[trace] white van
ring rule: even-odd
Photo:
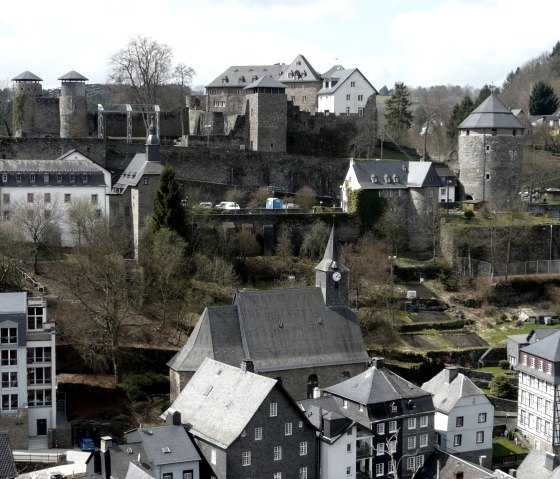
[[[225,201],[227,202],[222,202],[218,203],[215,207],[216,209],[231,210],[240,210],[240,206],[235,202],[229,202]]]

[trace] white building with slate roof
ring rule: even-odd
[[[330,77],[323,79],[323,88],[317,93],[318,101],[318,112],[327,113],[338,115],[356,115],[363,116],[366,103],[369,97],[378,94],[376,90],[358,68],[335,70]]]
[[[109,172],[76,150],[72,150],[53,160],[43,159],[0,159],[0,221],[9,221],[15,218],[15,210],[26,210],[33,215],[44,215],[50,210],[56,211],[61,218],[58,222],[58,238],[62,246],[73,246],[75,241],[71,233],[71,229],[67,219],[67,213],[70,207],[77,202],[84,201],[92,205],[100,217],[109,215],[109,196],[111,185],[111,176]]]
[[[560,451],[560,390],[560,330],[520,349],[520,360],[515,368],[518,372],[518,429],[530,442],[533,448],[539,451],[552,452],[556,454]]]
[[[455,367],[447,367],[431,379],[423,384],[422,388],[432,394],[434,405],[436,409],[434,428],[437,434],[437,443],[442,450],[446,451],[475,463],[490,467],[492,463],[492,434],[494,418],[494,408],[482,390],[463,374],[458,372]]]
[[[314,387],[324,384],[331,384],[360,373],[367,367],[369,360],[356,314],[347,305],[349,272],[340,259],[339,246],[333,227],[323,259],[316,268],[316,287],[246,291],[237,291],[232,306],[210,306],[205,309],[186,343],[169,362],[172,401],[176,398],[206,357],[232,365],[236,365],[246,358],[251,360],[257,373],[280,380],[288,392],[295,398],[311,397]]]

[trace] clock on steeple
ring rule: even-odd
[[[341,263],[340,258],[339,245],[334,226],[333,226],[325,252],[322,261],[315,267],[316,273],[316,287],[320,287],[325,301],[326,306],[347,306],[348,296],[349,270]]]

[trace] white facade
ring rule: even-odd
[[[55,331],[53,325],[48,322],[46,301],[41,298],[27,297],[27,293],[1,293],[0,298],[0,355],[1,390],[0,415],[8,418],[21,415],[22,410],[26,410],[28,421],[25,426],[27,436],[45,436],[49,429],[56,428],[56,378]]]
[[[350,115],[355,114],[362,115],[368,99],[372,95],[376,95],[377,91],[375,89],[358,69],[353,69],[349,70],[340,70],[334,73],[332,77],[323,81],[323,87],[318,93],[318,111],[338,115]]]
[[[339,437],[332,443],[325,440],[320,441],[321,479],[336,479],[344,477],[356,478],[356,453],[357,427],[355,424],[345,433]]]
[[[21,208],[54,210],[61,218],[58,222],[60,233],[60,242],[62,246],[74,246],[74,241],[67,218],[68,209],[77,202],[82,200],[92,204],[98,216],[109,216],[109,194],[111,186],[111,173],[77,151],[71,151],[55,160],[0,160],[0,221],[9,221],[14,219],[14,210]]]

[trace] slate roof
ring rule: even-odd
[[[344,412],[334,397],[329,395],[316,398],[298,401],[297,402],[303,410],[303,412],[311,423],[322,432],[322,439],[326,439],[331,443],[336,442],[339,438],[343,436],[354,423]],[[330,422],[328,432],[325,427],[325,421]]]
[[[194,461],[199,461],[201,458],[198,452],[184,428],[180,426],[167,425],[165,426],[139,430],[139,436],[143,444],[145,451],[156,466],[172,463],[176,463]],[[170,452],[166,452],[168,448]]]
[[[11,79],[11,81],[43,81],[43,79],[41,78],[29,71],[24,71],[24,72]]]
[[[516,475],[517,479],[532,479],[536,478],[541,479],[560,479],[560,467],[557,466],[552,472],[545,467],[546,452],[531,449],[522,463],[518,466]]]
[[[205,87],[208,88],[243,88],[254,81],[254,77],[259,78],[266,75],[278,80],[281,76],[288,66],[289,65],[279,63],[272,65],[259,65],[237,66],[231,66]],[[222,81],[227,78],[227,82]]]
[[[262,88],[270,88],[285,89],[286,85],[283,84],[267,75],[259,78],[248,85],[244,89],[249,90],[247,89]]]
[[[552,362],[560,362],[560,331],[557,331],[523,348],[522,351],[527,353]]]
[[[341,65],[333,65],[330,69],[321,75],[323,79],[328,79],[330,78],[338,72],[346,69]]]
[[[130,462],[128,468],[124,477],[126,479],[148,479],[154,477],[151,475],[146,471],[145,471],[136,464],[132,462]]]
[[[58,78],[58,80],[65,81],[88,81],[89,79],[77,72],[73,70]]]
[[[0,479],[9,479],[14,478],[18,475],[14,459],[13,454],[7,433],[3,432],[0,432]]]
[[[133,158],[126,168],[117,182],[113,186],[113,191],[115,192],[122,193],[128,186],[137,186],[143,175],[159,175],[163,169],[163,165],[152,161],[148,161],[146,153],[137,153]]]
[[[491,479],[495,477],[492,471],[490,470],[438,449],[435,449],[431,455],[427,458],[423,467],[414,475],[415,479],[428,479],[451,478],[455,477],[456,472],[463,472],[463,479]],[[538,478],[541,479],[541,476],[533,476]]]
[[[27,313],[27,297],[26,293],[22,292],[14,292],[12,293],[0,293],[0,314],[19,313]]]
[[[338,269],[342,271],[348,271],[348,269],[344,266],[340,260],[340,247],[337,235],[334,226],[331,230],[328,242],[325,250],[324,255],[320,263],[316,266],[315,270],[326,271],[333,269]]]
[[[502,128],[513,129],[524,129],[525,127],[517,117],[500,101],[496,94],[492,93],[489,97],[480,104],[458,127],[460,129],[498,129]]]
[[[430,393],[418,387],[406,380],[402,378],[383,366],[376,366],[375,362],[367,370],[360,374],[335,385],[325,388],[326,392],[366,406],[384,402],[401,400],[405,398],[410,399],[430,396]]]
[[[437,169],[442,164],[425,161],[380,160],[352,160],[350,167],[353,171],[359,184],[362,189],[392,189],[415,188],[427,186],[440,186],[444,185],[444,181],[438,176]],[[448,168],[442,170],[446,177],[451,172]],[[436,183],[432,183],[429,177],[437,177]],[[388,175],[390,181],[385,181],[385,175]],[[374,176],[377,177],[377,182],[372,181]],[[398,177],[398,182],[393,181],[395,177]]]
[[[379,94],[375,88],[359,70],[358,68],[351,68],[353,69],[340,70],[336,70],[328,79],[338,79],[337,83],[333,86],[329,88],[322,88],[318,91],[317,95],[326,95],[331,94],[337,91],[350,77],[353,73],[358,72],[359,75],[362,76],[367,83],[373,90],[375,94]]]
[[[472,381],[463,374],[459,373],[452,379],[450,383],[446,383],[446,371],[445,369],[428,381],[422,384],[422,389],[431,393],[434,405],[438,411],[446,414],[450,413],[460,399],[467,397],[480,396],[486,397],[483,391],[478,388]]]
[[[301,83],[318,82],[323,81],[321,77],[315,70],[303,55],[299,54],[289,66],[285,70],[282,75],[278,79],[279,81],[285,83],[295,83],[293,82]]]
[[[266,398],[277,384],[276,380],[249,372],[206,358],[168,410],[162,416],[178,410],[181,414],[181,422],[186,425],[191,434],[209,441],[225,449],[231,445],[240,435]]]

